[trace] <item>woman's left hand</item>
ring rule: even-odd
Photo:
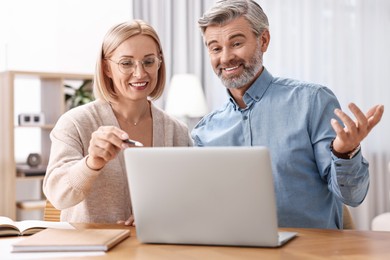
[[[126,221],[122,220],[117,221],[117,224],[122,224],[126,226],[135,226],[135,223],[133,215],[131,215]]]

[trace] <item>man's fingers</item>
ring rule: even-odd
[[[361,130],[366,131],[368,126],[368,119],[364,113],[353,103],[350,103],[348,106],[351,111],[354,115],[356,119],[357,120],[355,124],[358,129]]]
[[[369,110],[366,115],[367,115],[368,121],[368,127],[369,131],[376,125],[378,124],[381,119],[384,112],[384,106],[382,105],[377,105]]]
[[[346,134],[345,134],[343,126],[341,126],[339,122],[335,119],[331,119],[331,124],[336,134],[336,135],[340,135],[341,137],[345,137]]]
[[[357,126],[358,126],[356,122],[351,119],[348,115],[341,110],[339,109],[335,109],[335,113],[341,120],[344,124],[345,126],[344,130],[346,133],[350,133],[354,135],[358,133]]]
[[[380,106],[381,105],[377,105],[373,107],[372,107],[367,111],[366,116],[368,118],[372,117],[377,111],[377,110]],[[382,106],[383,108],[383,105]]]

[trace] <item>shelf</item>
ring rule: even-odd
[[[29,201],[22,201],[16,202],[16,205],[18,209],[27,210],[39,210],[44,209],[46,202],[45,200],[33,200]]]
[[[13,127],[18,128],[40,128],[46,130],[51,130],[53,129],[55,125],[53,124],[47,124],[43,125],[16,125]]]
[[[30,78],[51,79],[60,79],[58,78],[65,80],[79,80],[90,79],[93,77],[89,74],[69,73],[61,73],[49,72],[29,71],[21,71],[15,70],[13,71],[6,71],[6,73],[10,73],[11,74],[16,75],[21,78]]]
[[[32,167],[26,164],[16,164],[16,169],[17,177],[27,178],[38,177],[42,178],[45,175],[46,171],[46,165],[40,165],[36,167]]]
[[[42,181],[44,179],[44,175],[34,176],[21,176],[17,175],[16,179],[19,181],[34,181],[32,180],[36,181],[34,180],[38,181]]]
[[[44,201],[29,201],[33,199],[41,200],[44,196],[41,191],[41,186],[33,190],[41,193],[23,197],[21,194],[29,194],[27,190],[22,189],[15,193],[15,187],[19,186],[25,189],[30,189],[30,187],[37,187],[37,182],[42,182],[44,177],[49,159],[51,143],[50,134],[58,119],[67,109],[65,99],[65,85],[71,82],[75,82],[93,79],[93,75],[73,73],[66,73],[23,71],[4,71],[0,73],[0,119],[1,123],[0,132],[0,142],[1,144],[0,155],[2,162],[0,165],[0,196],[2,199],[0,202],[0,215],[8,216],[16,220],[16,208],[21,209],[42,209],[44,206]],[[19,116],[22,111],[35,111],[44,115],[44,121],[36,122],[36,125],[19,125]],[[22,161],[30,153],[38,153],[41,157],[41,164],[46,166],[32,168],[22,164],[16,163],[16,160]],[[23,105],[32,102],[36,107],[30,110]],[[32,132],[34,136],[31,137],[24,134]],[[31,96],[25,94],[29,91],[35,94]],[[26,183],[28,181],[36,182],[30,185]],[[23,150],[19,148],[22,146]]]

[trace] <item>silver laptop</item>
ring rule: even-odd
[[[265,247],[279,247],[298,234],[294,232],[278,232],[274,186],[269,153],[266,147],[156,147],[154,148],[127,148],[124,153],[138,240],[145,243],[191,244]]]

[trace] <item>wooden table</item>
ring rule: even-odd
[[[134,227],[128,227],[131,231],[131,237],[127,239],[109,251],[106,255],[97,257],[83,258],[84,259],[146,259],[150,260],[157,259],[167,259],[171,260],[180,259],[271,259],[351,259],[390,259],[390,232],[343,230],[301,229],[282,229],[286,231],[296,231],[299,233],[297,237],[289,242],[281,248],[259,248],[237,247],[211,246],[179,245],[163,245],[141,244],[136,238],[136,232]],[[118,225],[82,224],[74,224],[78,228],[118,228]]]

